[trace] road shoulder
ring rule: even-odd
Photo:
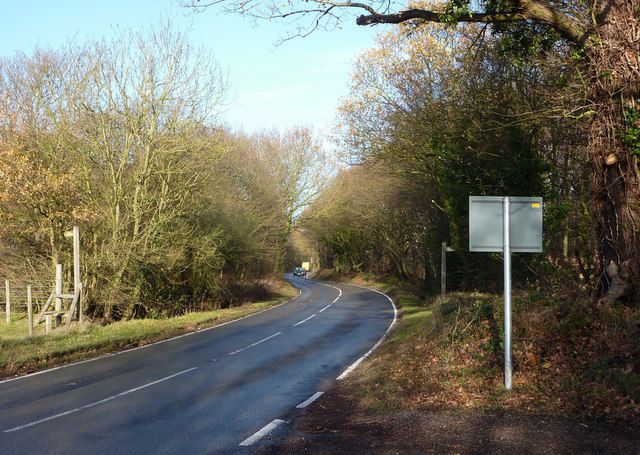
[[[637,455],[640,451],[640,431],[592,420],[574,420],[546,415],[518,414],[511,412],[490,412],[459,410],[409,410],[383,415],[362,407],[357,398],[357,382],[351,377],[337,383],[298,417],[266,440],[260,453],[287,455],[292,454],[328,454],[343,453],[352,455],[371,454],[477,454],[485,453],[500,454],[626,454]]]

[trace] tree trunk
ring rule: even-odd
[[[638,172],[638,156],[632,152],[638,151],[640,138],[634,136],[633,128],[639,128],[637,117],[634,125],[630,125],[631,117],[638,109],[637,102],[640,90],[640,25],[634,15],[633,4],[638,8],[638,0],[610,0],[597,18],[601,21],[587,51],[588,64],[590,69],[588,91],[589,100],[593,103],[595,113],[589,125],[589,158],[593,171],[594,210],[600,242],[601,278],[597,291],[603,302],[610,302],[621,299],[640,299],[640,238],[638,231],[640,224],[640,180]]]

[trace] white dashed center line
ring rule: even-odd
[[[278,332],[278,333],[272,335],[252,344],[245,347],[236,351],[230,353],[229,355],[234,355],[257,345],[275,337],[281,334],[282,334],[282,332]]]
[[[163,382],[178,376],[197,369],[197,367],[193,367],[152,382],[143,385],[100,400],[89,404],[66,411],[55,415],[31,422],[24,425],[5,430],[4,433],[14,432],[52,420],[102,404],[112,400],[129,394]]]
[[[296,326],[300,325],[316,316],[316,314],[313,314],[307,318],[293,325],[292,327],[296,327]]]

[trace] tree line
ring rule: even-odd
[[[124,318],[165,316],[228,304],[235,298],[227,289],[238,280],[250,281],[280,274],[289,255],[287,246],[292,228],[331,170],[311,129],[299,126],[283,133],[275,131],[249,135],[226,128],[220,118],[228,87],[227,79],[210,52],[191,44],[185,31],[178,31],[168,22],[145,32],[121,31],[112,39],[79,44],[71,42],[61,49],[38,49],[30,56],[22,54],[0,60],[0,248],[3,258],[0,270],[6,278],[51,277],[56,263],[71,264],[71,244],[63,234],[76,224],[81,230],[83,280],[89,315],[110,321]]]
[[[540,57],[566,61],[565,69],[554,83],[561,87],[570,86],[577,89],[557,91],[567,96],[559,119],[571,118],[581,123],[587,146],[576,159],[587,167],[589,190],[592,196],[586,209],[595,227],[595,256],[597,281],[593,283],[595,297],[606,303],[618,300],[638,300],[640,269],[640,238],[638,234],[640,187],[638,160],[640,137],[640,117],[638,109],[640,63],[639,0],[569,0],[565,2],[542,0],[449,0],[390,4],[386,2],[343,2],[332,0],[317,0],[283,3],[270,0],[257,0],[251,3],[220,0],[207,3],[183,0],[185,6],[201,12],[211,8],[264,20],[277,20],[294,25],[288,38],[307,35],[319,29],[340,27],[351,12],[359,15],[350,17],[360,26],[389,24],[396,28],[418,33],[430,24],[441,24],[451,29],[461,24],[472,31],[476,25],[487,31],[482,36],[499,39],[501,48],[515,57],[504,70],[515,73],[521,64]],[[501,111],[496,119],[500,124],[529,116],[530,111],[522,111],[518,114]],[[535,75],[539,80],[549,68],[541,62],[527,77]],[[531,87],[524,80],[512,82],[530,94],[538,82]],[[487,126],[479,122],[477,130],[480,136]],[[365,149],[373,146],[367,138],[361,145]],[[483,81],[486,89],[499,80]],[[500,90],[493,90],[489,99],[494,101]],[[576,160],[567,160],[567,169],[576,165]],[[528,137],[522,135],[511,139],[528,141]],[[409,107],[399,103],[396,107],[401,111]],[[386,99],[398,101],[392,92]],[[557,98],[547,97],[553,107]],[[481,120],[469,116],[468,121]],[[402,62],[397,69],[403,73]],[[432,50],[426,46],[424,54]],[[473,133],[473,128],[463,131]],[[526,134],[526,127],[520,132]]]
[[[316,208],[331,215],[314,219],[307,227],[318,246],[322,265],[344,271],[366,271],[396,274],[400,279],[420,279],[431,292],[439,291],[442,241],[454,250],[449,255],[449,289],[498,291],[502,284],[501,255],[468,253],[468,196],[473,195],[541,196],[544,200],[544,254],[518,256],[514,272],[521,281],[539,277],[585,289],[597,279],[595,235],[589,171],[583,158],[587,145],[583,124],[567,114],[580,110],[574,94],[580,89],[571,82],[576,74],[575,60],[566,46],[556,45],[542,55],[524,58],[506,50],[504,41],[478,25],[455,30],[427,24],[417,28],[407,23],[379,36],[377,45],[356,62],[350,94],[340,107],[341,157],[353,166],[343,169]]]
[[[598,105],[592,94],[593,47],[580,47],[552,27],[533,24],[471,24],[459,29],[429,23],[465,21],[464,13],[447,11],[434,18],[399,19],[394,29],[379,35],[377,46],[363,54],[355,64],[351,89],[340,110],[336,134],[343,165],[338,171],[309,127],[249,135],[227,129],[220,117],[229,83],[210,53],[189,43],[186,35],[166,24],[147,32],[123,31],[112,40],[68,45],[61,50],[41,49],[0,62],[0,151],[0,246],[5,260],[0,266],[4,276],[48,274],[56,262],[68,262],[71,246],[62,234],[74,224],[83,232],[85,287],[91,314],[108,319],[168,315],[219,305],[234,298],[229,287],[235,282],[273,276],[313,254],[321,267],[395,274],[402,279],[420,279],[429,291],[438,290],[442,241],[452,248],[449,261],[450,288],[495,290],[500,288],[500,256],[468,254],[468,195],[542,196],[545,202],[544,254],[519,256],[515,263],[516,280],[538,277],[584,289],[606,299],[634,298],[634,191],[637,121],[633,105],[619,117],[602,120],[599,113],[614,109],[626,85]],[[594,148],[598,136],[615,135],[604,162]],[[610,83],[612,73],[604,72],[597,83]],[[630,179],[616,178],[616,172],[630,173]],[[373,14],[373,19],[385,22],[390,18]]]

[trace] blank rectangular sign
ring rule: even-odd
[[[474,252],[503,252],[503,196],[469,196],[469,251]],[[510,239],[512,252],[542,252],[542,197],[510,197]]]

